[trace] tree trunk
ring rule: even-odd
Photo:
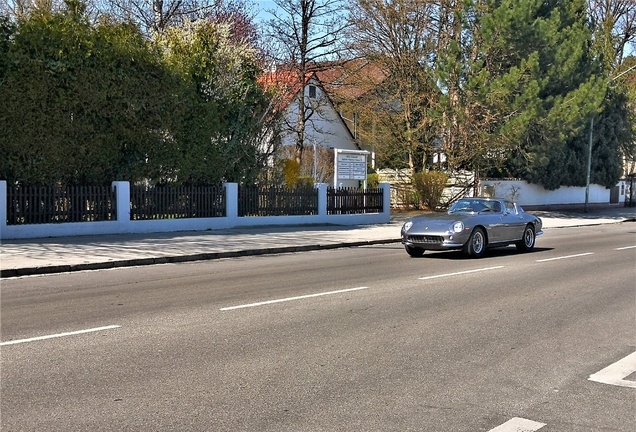
[[[304,79],[304,75],[301,82],[301,87],[298,94],[298,117],[296,135],[296,142],[295,157],[298,164],[302,167],[302,158],[304,149],[305,123],[305,116]]]

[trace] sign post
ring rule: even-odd
[[[338,183],[343,180],[362,180],[364,183],[364,190],[367,186],[367,157],[369,153],[368,151],[358,150],[352,150],[338,149],[334,148],[334,188],[338,188]]]

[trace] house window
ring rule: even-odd
[[[312,98],[316,98],[316,86],[312,85],[309,85],[308,87],[309,97]]]

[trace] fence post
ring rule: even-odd
[[[118,223],[126,223],[130,222],[130,183],[125,181],[116,181],[111,183],[111,188],[116,191],[116,215]]]
[[[7,182],[3,180],[0,180],[0,239],[2,238],[1,231],[5,231],[7,224]]]
[[[238,183],[224,183],[226,206],[226,217],[234,224],[238,218]]]
[[[318,215],[321,217],[327,217],[327,183],[318,183],[313,186],[318,190]]]
[[[390,220],[391,195],[390,192],[390,183],[380,183],[380,185],[379,185],[383,192],[383,209],[382,213],[384,217],[388,220]]]

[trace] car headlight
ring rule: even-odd
[[[459,233],[463,231],[464,230],[464,226],[463,222],[459,221],[456,221],[452,226],[452,231],[456,233]]]
[[[413,223],[412,221],[407,221],[403,226],[403,231],[405,232],[409,230],[412,227]]]

